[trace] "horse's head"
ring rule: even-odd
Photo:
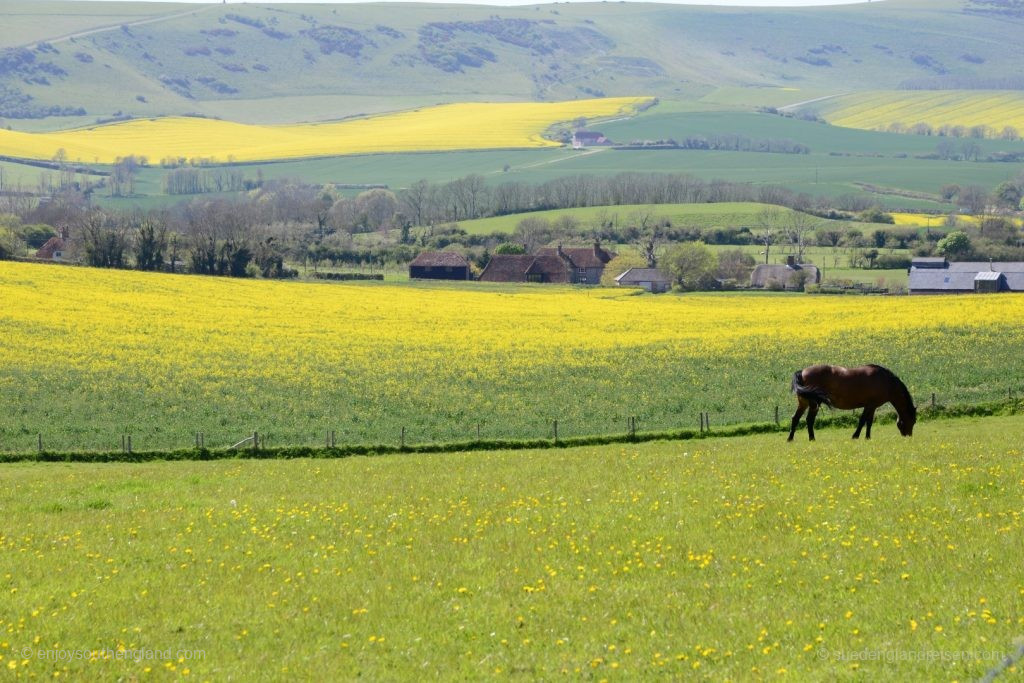
[[[898,417],[897,426],[901,434],[906,437],[908,436],[912,436],[913,429],[916,422],[916,414],[917,416],[916,406],[912,405],[911,404],[906,414]]]

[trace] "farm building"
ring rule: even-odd
[[[560,245],[555,248],[543,248],[532,254],[513,255],[497,254],[493,256],[480,276],[480,281],[499,282],[525,282],[599,285],[605,265],[615,256],[595,242],[593,247],[579,248],[564,248]]]
[[[619,286],[636,287],[641,287],[646,290],[653,293],[663,293],[669,290],[672,281],[657,268],[631,268],[615,278]]]
[[[773,265],[763,264],[757,265],[751,275],[751,286],[761,288],[802,289],[803,284],[818,284],[821,280],[821,270],[813,264],[797,264],[793,256],[788,256],[786,264]]]
[[[574,132],[572,140],[572,145],[574,149],[579,149],[587,147],[604,146],[609,146],[613,144],[605,135],[597,131],[578,130]]]
[[[909,293],[916,294],[994,293],[999,292],[1024,292],[1024,262],[950,262],[939,256],[938,258],[914,258],[909,272]]]
[[[35,254],[35,258],[39,259],[57,261],[63,261],[66,257],[67,241],[65,237],[59,236],[52,237],[39,248]]]
[[[469,264],[465,257],[455,252],[447,251],[435,252],[427,251],[419,254],[409,265],[409,277],[421,279],[464,280],[470,279],[470,271]]]

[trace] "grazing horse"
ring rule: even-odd
[[[892,404],[898,414],[897,426],[902,436],[911,436],[916,419],[916,409],[908,389],[898,377],[886,368],[876,365],[869,365],[853,368],[828,365],[815,365],[796,372],[792,381],[792,390],[797,394],[798,408],[793,417],[788,441],[792,441],[801,416],[808,410],[807,427],[810,440],[814,440],[814,424],[820,405],[846,410],[864,408],[853,438],[859,438],[862,428],[866,427],[866,438],[870,438],[875,409],[888,402]]]

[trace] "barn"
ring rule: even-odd
[[[668,291],[671,286],[671,279],[656,268],[631,268],[614,278],[619,286],[634,287],[640,287],[652,293],[663,293]]]
[[[409,264],[409,277],[415,279],[462,280],[470,280],[470,268],[467,259],[460,254],[450,251],[426,251],[421,253]]]
[[[997,262],[993,261],[971,262],[950,262],[941,257],[913,258],[909,276],[909,294],[946,294],[971,293],[1024,292],[1024,262]]]

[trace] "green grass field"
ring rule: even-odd
[[[1015,649],[1024,626],[1024,580],[1018,486],[1024,475],[1024,418],[1016,417],[920,422],[912,439],[899,438],[893,424],[878,426],[873,440],[852,442],[847,430],[820,429],[818,441],[786,444],[783,435],[573,449],[309,460],[4,465],[0,505],[4,511],[0,668],[9,678],[134,679],[142,678],[278,680],[322,677],[380,679],[522,677],[827,680],[977,680]]]

